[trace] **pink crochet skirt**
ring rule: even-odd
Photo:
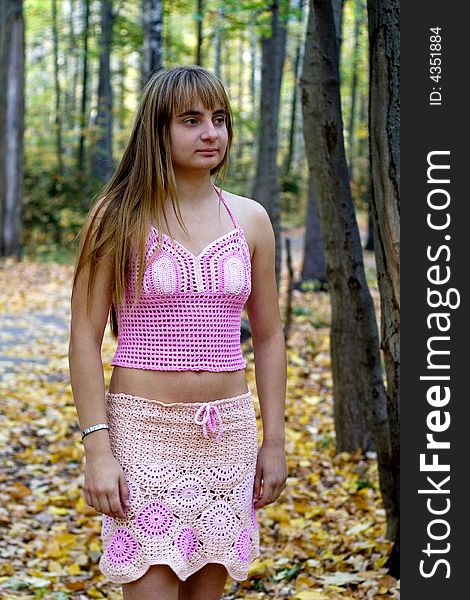
[[[126,519],[116,519],[103,515],[102,537],[103,551],[100,561],[100,570],[111,582],[120,584],[138,580],[151,565],[162,564],[169,565],[181,581],[185,579],[208,563],[219,563],[225,566],[230,576],[237,581],[246,580],[249,565],[259,554],[259,532],[253,501],[253,489],[258,447],[257,426],[251,393],[204,403],[165,403],[125,394],[108,392],[106,398],[112,451],[126,474],[130,498]]]

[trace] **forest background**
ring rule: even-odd
[[[356,0],[263,2],[259,0],[177,0],[172,2],[105,0],[2,0],[1,9],[0,167],[0,255],[21,258],[21,267],[11,257],[0,262],[3,353],[0,357],[4,431],[4,511],[0,517],[8,532],[0,547],[4,561],[0,565],[0,597],[112,597],[96,569],[98,526],[80,497],[80,453],[64,357],[69,290],[76,237],[91,202],[116,165],[129,135],[132,115],[147,76],[156,68],[199,63],[221,76],[233,105],[235,138],[224,188],[261,201],[269,211],[277,237],[277,270],[289,361],[287,416],[290,487],[278,505],[266,508],[263,520],[266,558],[254,564],[248,582],[227,589],[227,598],[398,598],[397,428],[392,417],[385,433],[376,424],[397,407],[396,385],[388,385],[388,399],[383,381],[391,377],[373,323],[382,322],[382,332],[398,321],[390,318],[379,283],[383,259],[377,276],[372,210],[379,211],[371,153],[371,76],[373,15],[392,7],[396,21],[396,3]],[[336,181],[345,181],[346,192],[335,192],[336,201],[352,209],[337,221],[327,214],[329,182],[322,182],[312,161],[311,140],[321,149],[321,133],[313,135],[311,88],[322,88],[324,96],[331,105],[336,80],[340,111],[328,117],[320,102],[312,107],[319,127],[323,118],[341,128],[337,143],[345,168],[336,172]],[[373,382],[357,386],[344,364],[341,378],[330,355],[337,342],[334,331],[342,331],[361,343],[366,337],[353,332],[364,310],[371,334],[364,346],[376,353]],[[353,267],[327,249],[350,236],[339,221],[347,221],[362,245],[348,250]],[[335,324],[335,277],[347,283],[342,300],[357,308],[344,322]],[[47,495],[41,463],[53,470],[54,495]],[[312,49],[332,63],[326,76],[312,58]],[[18,332],[38,336],[43,346],[32,350]],[[77,511],[82,517],[72,534],[66,526]],[[18,112],[7,112],[13,88]],[[112,340],[105,339],[104,356],[111,354]],[[50,446],[45,448],[38,417]],[[251,353],[248,330],[244,352]],[[377,216],[375,238],[382,239]],[[28,463],[36,469],[32,483]],[[350,410],[361,418],[347,420]],[[397,201],[385,192],[385,203]],[[33,366],[26,375],[23,362]],[[390,134],[377,126],[390,143]],[[352,288],[361,289],[358,301]]]

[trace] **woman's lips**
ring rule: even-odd
[[[198,150],[197,152],[210,155],[214,154],[218,152],[218,150],[214,149],[206,149],[202,150]]]

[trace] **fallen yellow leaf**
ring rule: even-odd
[[[315,591],[309,591],[305,590],[307,591],[302,591],[297,593],[294,597],[294,600],[328,600],[328,597],[323,594],[323,593]]]
[[[248,573],[248,577],[259,577],[265,575],[270,567],[274,564],[272,559],[269,558],[258,562],[255,561],[250,567]]]

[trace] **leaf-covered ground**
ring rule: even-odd
[[[85,504],[82,494],[82,450],[68,376],[67,350],[71,267],[56,264],[16,263],[7,261],[0,264],[0,599],[35,598],[58,599],[121,598],[120,588],[107,583],[96,567],[100,553],[100,516]],[[384,566],[391,545],[385,538],[385,517],[378,488],[375,456],[336,454],[332,407],[332,385],[329,351],[329,295],[312,292],[294,294],[294,325],[288,344],[287,445],[289,471],[288,485],[278,502],[258,511],[262,556],[253,563],[247,582],[228,581],[224,600],[286,598],[303,600],[399,598],[399,583],[387,575]],[[246,345],[248,385],[256,398],[251,348]],[[109,363],[115,344],[107,335],[103,348],[104,364]],[[283,278],[281,304],[284,309],[285,282]],[[378,296],[372,280],[374,299],[378,306]],[[108,380],[112,369],[106,364],[105,373]]]

